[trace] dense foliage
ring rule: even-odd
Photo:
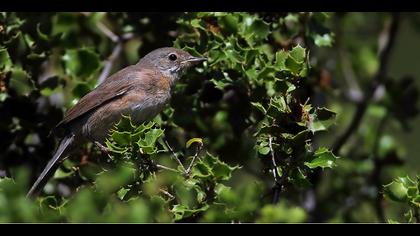
[[[412,76],[392,78],[387,69],[401,23],[408,22],[418,28],[419,16],[410,14],[369,13],[184,13],[162,14],[130,13],[0,13],[0,24],[0,222],[420,222],[420,182],[409,177],[404,162],[404,144],[398,141],[397,131],[410,131],[410,122],[418,113],[418,91]],[[37,199],[26,199],[25,193],[55,151],[57,140],[49,131],[61,120],[65,111],[109,75],[127,65],[136,63],[139,58],[153,49],[165,46],[174,46],[189,51],[192,55],[208,57],[208,61],[191,71],[177,84],[170,104],[152,121],[136,126],[125,115],[112,129],[106,142],[109,153],[102,152],[89,142],[64,162]]]

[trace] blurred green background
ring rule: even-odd
[[[401,30],[399,34],[391,60],[389,71],[390,75],[396,77],[401,77],[407,75],[412,75],[414,78],[420,78],[420,69],[418,66],[417,59],[420,54],[420,47],[415,46],[420,38],[420,32],[416,24],[412,24],[407,20],[401,24]],[[406,165],[411,175],[417,174],[420,167],[420,158],[417,157],[417,146],[420,133],[420,117],[415,117],[412,122],[412,129],[408,132],[395,131],[399,140],[400,140],[405,144],[407,151],[407,161]],[[417,86],[420,86],[420,81],[417,79],[415,81]]]

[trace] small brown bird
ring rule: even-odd
[[[55,153],[27,194],[28,197],[32,196],[38,192],[42,188],[64,159],[83,142],[91,141],[103,150],[106,150],[102,143],[106,138],[110,129],[120,119],[122,114],[130,115],[134,123],[139,124],[150,120],[158,114],[168,102],[170,98],[172,89],[176,83],[187,69],[201,62],[206,60],[206,58],[194,57],[182,50],[170,47],[165,47],[154,50],[142,58],[137,64],[126,67],[108,78],[92,91],[80,99],[78,103],[68,111],[63,119],[56,127],[56,129],[65,129],[64,136]]]

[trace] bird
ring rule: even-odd
[[[151,51],[135,64],[124,68],[107,78],[93,90],[84,96],[71,108],[67,111],[63,118],[52,131],[60,130],[64,131],[60,142],[54,154],[30,189],[27,194],[28,198],[36,196],[63,161],[84,142],[92,142],[103,151],[107,150],[104,144],[110,129],[121,119],[122,115],[129,115],[134,123],[138,125],[151,120],[159,113],[170,100],[172,92],[177,82],[188,69],[208,59],[204,57],[196,57],[181,49],[170,47],[163,47]]]

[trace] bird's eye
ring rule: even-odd
[[[170,54],[169,56],[169,60],[173,61],[177,60],[177,56],[174,54]]]

